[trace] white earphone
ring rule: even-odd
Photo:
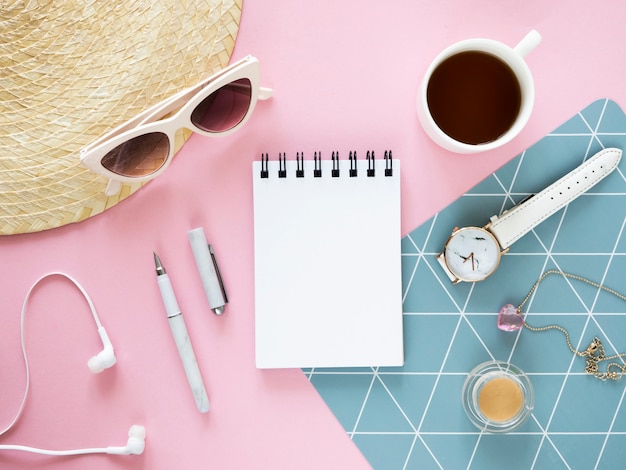
[[[145,448],[145,427],[138,425],[133,425],[130,429],[128,435],[129,437],[126,446],[113,447],[113,446],[98,448],[91,448],[68,450],[49,450],[19,445],[0,445],[0,450],[9,450],[30,452],[44,455],[59,456],[79,455],[100,453],[104,454],[123,455],[137,455],[142,454]]]
[[[103,343],[104,348],[101,352],[89,359],[88,366],[92,373],[101,373],[103,370],[112,366],[117,362],[111,342],[103,326],[98,326],[98,333]]]
[[[100,321],[92,301],[83,287],[73,277],[61,272],[51,272],[39,278],[30,288],[23,303],[21,314],[21,343],[26,375],[26,382],[25,391],[18,412],[12,421],[4,430],[0,431],[0,437],[13,427],[21,415],[25,405],[30,385],[30,372],[25,345],[25,315],[30,297],[36,286],[45,279],[52,276],[61,276],[72,282],[79,290],[86,300],[93,316],[103,345],[103,350],[88,360],[88,368],[93,373],[99,373],[112,366],[117,362],[111,341]],[[99,448],[90,448],[70,450],[49,450],[20,445],[0,445],[0,450],[9,450],[30,452],[47,455],[60,456],[90,454],[101,453],[119,455],[137,455],[142,454],[145,448],[145,427],[138,425],[133,425],[128,432],[129,437],[126,445],[116,447],[112,446]]]

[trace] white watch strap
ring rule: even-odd
[[[444,254],[445,253],[445,249],[444,249],[444,253],[442,253],[437,256],[436,259],[441,266],[448,277],[452,282],[454,282],[458,281],[458,279],[449,269],[446,263]]]
[[[594,155],[574,170],[529,199],[503,213],[500,217],[493,215],[489,229],[498,241],[502,249],[506,249],[534,227],[595,185],[614,170],[618,166],[622,153],[622,149],[612,148],[607,148]]]

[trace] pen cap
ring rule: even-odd
[[[211,247],[208,243],[203,228],[201,227],[188,231],[188,236],[202,283],[210,306],[215,313],[219,314],[223,313],[223,307],[228,302],[217,263]]]

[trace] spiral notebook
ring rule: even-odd
[[[297,154],[294,161],[282,155],[277,159],[263,158],[253,164],[255,279],[255,340],[257,368],[399,366],[403,364],[400,198],[400,162],[386,152],[383,159],[368,152],[366,158],[351,153],[342,159],[334,152],[330,158],[321,158],[316,153],[311,161]]]

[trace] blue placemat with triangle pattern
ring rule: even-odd
[[[375,469],[559,469],[626,468],[626,380],[602,382],[584,373],[584,359],[572,356],[559,331],[506,333],[496,329],[497,312],[504,303],[518,304],[541,273],[552,268],[578,274],[626,293],[626,158],[622,159],[619,168],[598,185],[516,242],[491,278],[481,283],[452,285],[434,259],[455,226],[484,225],[492,214],[499,214],[532,193],[536,193],[604,147],[626,148],[626,116],[615,102],[605,99],[594,102],[402,239],[405,350],[406,364],[399,368],[313,369],[303,370],[360,450]],[[558,322],[569,330],[573,344],[584,349],[595,335],[604,340],[608,354],[626,351],[626,302],[586,284],[549,275],[527,304],[528,322],[536,326]],[[513,362],[529,374],[535,390],[535,407],[532,417],[517,431],[503,435],[481,434],[466,418],[461,403],[461,389],[468,372],[477,364],[494,359]]]

